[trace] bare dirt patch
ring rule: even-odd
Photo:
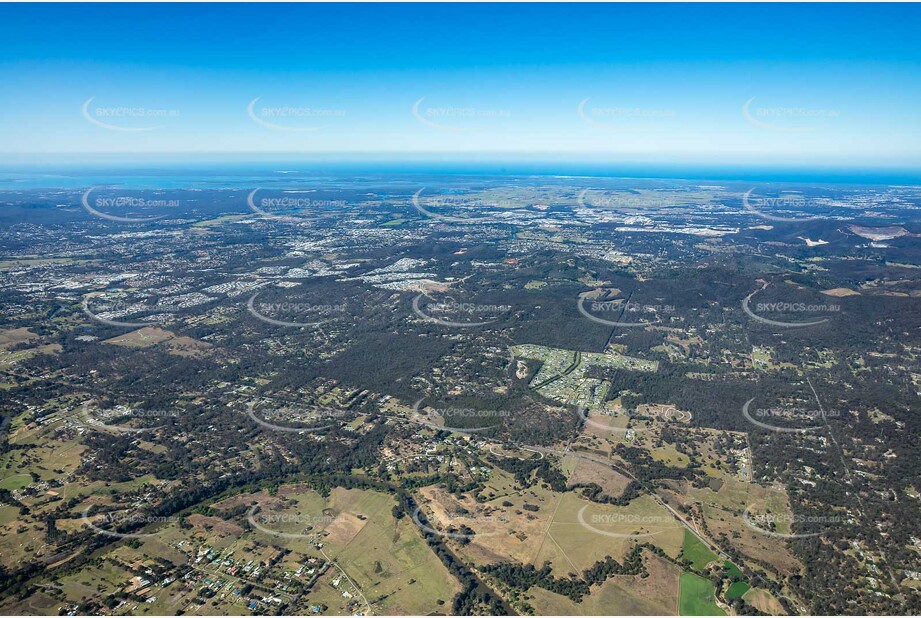
[[[309,485],[303,484],[293,484],[289,485],[284,485],[279,487],[277,493],[280,496],[286,496],[297,495],[315,491]]]
[[[340,513],[335,518],[325,529],[326,535],[326,540],[330,543],[339,546],[348,544],[366,525],[366,521],[350,513]]]
[[[199,514],[191,514],[185,520],[194,527],[229,535],[238,536],[244,532],[243,528],[235,523],[218,518],[220,517],[207,516]]]
[[[843,297],[860,295],[860,293],[856,291],[845,288],[835,288],[833,289],[825,290],[820,293],[828,296],[837,297]]]
[[[255,493],[244,493],[232,496],[215,503],[211,506],[217,511],[228,510],[241,505],[251,505],[255,502],[261,505],[271,497],[265,490]]]
[[[106,343],[127,347],[138,348],[147,348],[167,340],[171,339],[175,336],[172,332],[154,327],[144,327],[139,329],[104,341]]]

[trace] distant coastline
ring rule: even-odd
[[[255,155],[251,160],[191,158],[187,155],[178,155],[172,159],[163,155],[144,157],[129,157],[120,162],[100,161],[34,163],[25,158],[17,163],[0,154],[0,191],[27,189],[77,188],[100,183],[116,183],[139,187],[162,183],[171,188],[205,188],[250,186],[257,179],[307,178],[322,174],[345,175],[352,174],[391,175],[395,181],[402,176],[438,175],[520,177],[673,179],[718,182],[797,182],[872,185],[921,185],[921,168],[903,168],[876,166],[809,167],[746,164],[738,165],[577,161],[500,160],[485,158],[481,161],[469,160],[368,159],[346,158],[318,159],[295,155],[286,158]]]

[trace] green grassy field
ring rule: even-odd
[[[690,561],[695,569],[702,570],[711,562],[718,558],[695,536],[685,529],[682,551],[682,555]]]
[[[19,473],[0,480],[0,489],[13,490],[20,489],[31,483],[31,476],[23,473]]]
[[[726,593],[726,598],[729,600],[734,600],[743,597],[751,588],[751,586],[745,582],[737,581],[732,584],[728,589]]]
[[[744,575],[740,569],[736,565],[731,562],[727,560],[723,562],[726,569],[727,575],[731,578],[740,578]]]
[[[708,580],[695,574],[685,572],[680,577],[679,608],[679,616],[726,616],[725,612],[718,607],[715,602],[715,592],[713,584]]]

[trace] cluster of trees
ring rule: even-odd
[[[545,482],[554,492],[564,492],[568,490],[566,478],[550,459],[545,457],[540,459],[521,459],[513,457],[504,458],[500,457],[493,457],[489,460],[499,468],[515,475],[515,480],[520,486],[527,487],[531,486],[535,480]]]
[[[626,506],[635,499],[647,493],[642,484],[636,481],[630,481],[619,496],[610,496],[606,494],[601,486],[594,482],[577,484],[573,485],[573,489],[581,489],[584,497],[593,502],[618,506]]]
[[[603,584],[609,577],[617,575],[647,575],[642,553],[647,544],[639,544],[634,546],[625,558],[623,563],[619,563],[609,555],[582,572],[581,576],[571,573],[566,577],[556,577],[552,575],[552,565],[546,562],[539,570],[532,564],[501,563],[481,567],[482,572],[492,575],[509,587],[525,590],[536,586],[567,597],[578,603],[591,592],[591,586]]]

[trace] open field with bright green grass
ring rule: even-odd
[[[726,569],[727,575],[731,578],[742,577],[743,575],[742,571],[734,564],[730,561],[726,560],[728,561],[724,561],[724,566]]]
[[[21,473],[17,473],[0,480],[0,489],[11,490],[20,489],[28,485],[31,481],[31,477],[29,474]]]
[[[684,534],[684,540],[682,548],[682,555],[690,561],[695,569],[702,570],[706,568],[707,564],[717,559],[717,556],[704,545],[696,536],[695,536],[685,529]]]
[[[715,604],[715,590],[713,584],[708,580],[695,574],[685,572],[680,577],[679,615],[686,616],[723,616],[727,614]]]
[[[726,598],[729,600],[734,600],[743,597],[752,587],[748,584],[742,581],[738,581],[731,584],[726,593]]]

